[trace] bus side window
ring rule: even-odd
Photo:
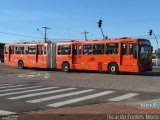
[[[44,55],[46,55],[46,46],[43,46],[42,50],[43,50]]]
[[[58,46],[58,55],[70,55],[71,53],[71,45],[60,45],[62,46]]]
[[[43,55],[43,51],[42,46],[38,46],[38,55]]]
[[[62,50],[61,46],[58,46],[58,55],[61,55],[62,51]]]
[[[29,49],[29,54],[35,54],[36,52],[36,47],[34,46],[30,46]]]
[[[24,54],[24,47],[20,47],[21,54]]]
[[[122,45],[122,54],[125,55],[127,54],[127,45],[128,44],[124,43]]]
[[[105,54],[114,55],[118,54],[118,44],[116,43],[109,43],[111,44],[106,44]]]
[[[104,44],[94,44],[93,47],[93,54],[98,54],[96,55],[100,54],[104,54]]]
[[[88,55],[92,54],[92,45],[83,45],[83,53],[84,55]]]
[[[132,54],[136,51],[136,47],[135,44],[129,44],[129,54],[132,55],[134,55]]]
[[[29,47],[28,46],[24,46],[24,54],[29,54]]]
[[[81,45],[74,45],[73,54],[76,55],[81,55],[81,49],[82,49]]]
[[[13,46],[11,47],[10,48],[10,54],[14,54],[14,46]]]
[[[15,54],[18,54],[18,47],[16,47],[15,52]]]
[[[8,54],[9,52],[9,47],[7,45],[5,48],[5,54]]]
[[[136,44],[129,44],[129,55],[133,55],[134,58],[137,58],[137,51]]]
[[[82,46],[80,45],[78,45],[77,53],[78,52],[77,54],[80,55],[82,54]]]
[[[19,46],[17,46],[16,49],[15,53],[17,54],[21,54],[21,51]]]
[[[78,53],[77,49],[78,51],[77,46],[78,45],[74,45],[73,48],[73,55],[77,55]]]
[[[18,54],[24,54],[24,47],[22,46],[17,46],[16,49],[15,53]]]

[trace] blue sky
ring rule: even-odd
[[[88,37],[90,39],[102,38],[101,32],[97,26],[98,19],[103,19],[103,28],[105,35],[109,36],[109,38],[114,38],[128,36],[128,37],[133,36],[140,36],[147,35],[149,30],[153,29],[155,33],[160,35],[160,14],[159,16],[160,9],[159,4],[160,6],[160,0],[99,0],[0,0],[0,38],[0,42],[6,42],[10,43],[24,41],[31,41],[35,40],[38,41],[42,41],[41,39],[37,38],[24,37],[18,36],[8,35],[1,33],[1,32],[17,34],[24,35],[28,36],[41,37],[41,35],[36,29],[40,28],[43,33],[43,29],[40,27],[46,26],[52,28],[48,32],[48,38],[53,39],[84,39],[84,35],[81,34],[81,32],[88,31],[89,32]],[[155,39],[150,39],[153,45],[156,46]]]

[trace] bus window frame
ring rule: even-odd
[[[37,54],[41,56],[42,55],[44,55],[44,51],[43,47],[45,46],[42,45],[37,45]]]
[[[93,50],[92,54],[95,55],[104,55],[105,53],[106,48],[105,50],[106,46],[106,43],[96,43],[91,46],[93,46],[92,49],[93,49],[92,52]],[[93,52],[96,50],[102,50],[102,49],[94,49],[94,45],[103,45],[103,52],[104,53],[96,54]]]
[[[104,53],[105,55],[110,55],[114,56],[119,54],[120,53],[119,48],[120,47],[119,42],[115,42],[111,43],[105,43],[105,49]],[[111,44],[117,44],[117,48],[115,49],[117,49],[117,53],[113,54],[113,50],[112,49],[112,54],[109,53],[109,49],[108,52],[108,54],[106,53],[107,51],[107,46]]]
[[[10,46],[9,49],[9,54],[14,55],[15,53],[15,46]]]
[[[9,53],[9,46],[5,46],[4,52],[7,56]],[[6,53],[6,51],[7,51],[7,52]]]
[[[57,55],[68,56],[72,55],[72,46],[74,45],[70,44],[59,44],[61,45],[57,45]],[[69,46],[70,49],[68,50],[70,50],[69,53],[70,54],[63,54],[61,53],[63,52],[59,53],[59,47],[61,46],[65,47],[63,46]]]
[[[93,55],[93,44],[87,43],[89,44],[83,44],[82,51],[82,55]],[[91,45],[92,49],[91,48],[92,52],[91,54],[84,54],[84,46],[86,46],[87,45]],[[86,52],[89,53],[89,52],[90,51]]]
[[[73,52],[72,52],[74,56],[82,55],[82,44],[73,44],[72,47],[73,51],[72,49]],[[75,48],[76,46],[76,50]]]

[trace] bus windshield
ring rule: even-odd
[[[143,62],[143,60],[148,60],[146,61],[153,59],[151,58],[152,52],[152,50],[150,45],[140,45],[140,58]]]

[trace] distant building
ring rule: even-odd
[[[0,62],[4,62],[4,46],[5,44],[4,43],[0,43]]]
[[[152,53],[152,59],[158,59],[158,57],[156,53]]]
[[[155,50],[155,53],[152,53],[152,61],[154,66],[160,66],[160,48],[157,50]]]

